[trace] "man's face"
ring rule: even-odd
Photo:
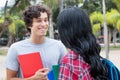
[[[30,27],[31,31],[31,35],[32,34],[35,36],[45,36],[48,29],[49,23],[48,16],[46,12],[41,12],[40,15],[41,16],[37,18],[33,18],[33,20],[32,27]]]

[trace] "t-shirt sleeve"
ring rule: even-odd
[[[67,54],[67,50],[65,46],[64,46],[62,42],[61,41],[59,45],[60,53],[61,53],[60,56],[59,62],[60,64],[60,60]]]
[[[15,71],[18,71],[19,65],[17,57],[17,54],[16,47],[13,45],[12,44],[8,51],[6,59],[4,63],[4,67]]]

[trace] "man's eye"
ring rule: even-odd
[[[47,19],[43,20],[46,22],[49,20]]]
[[[36,22],[41,22],[41,20],[36,20]]]

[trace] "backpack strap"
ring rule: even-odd
[[[120,72],[116,66],[109,60],[104,58],[102,58],[102,62],[104,65],[108,70],[108,76],[109,80],[120,80]]]

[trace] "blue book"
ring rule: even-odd
[[[48,79],[51,80],[55,80],[53,70],[51,70],[48,74]]]

